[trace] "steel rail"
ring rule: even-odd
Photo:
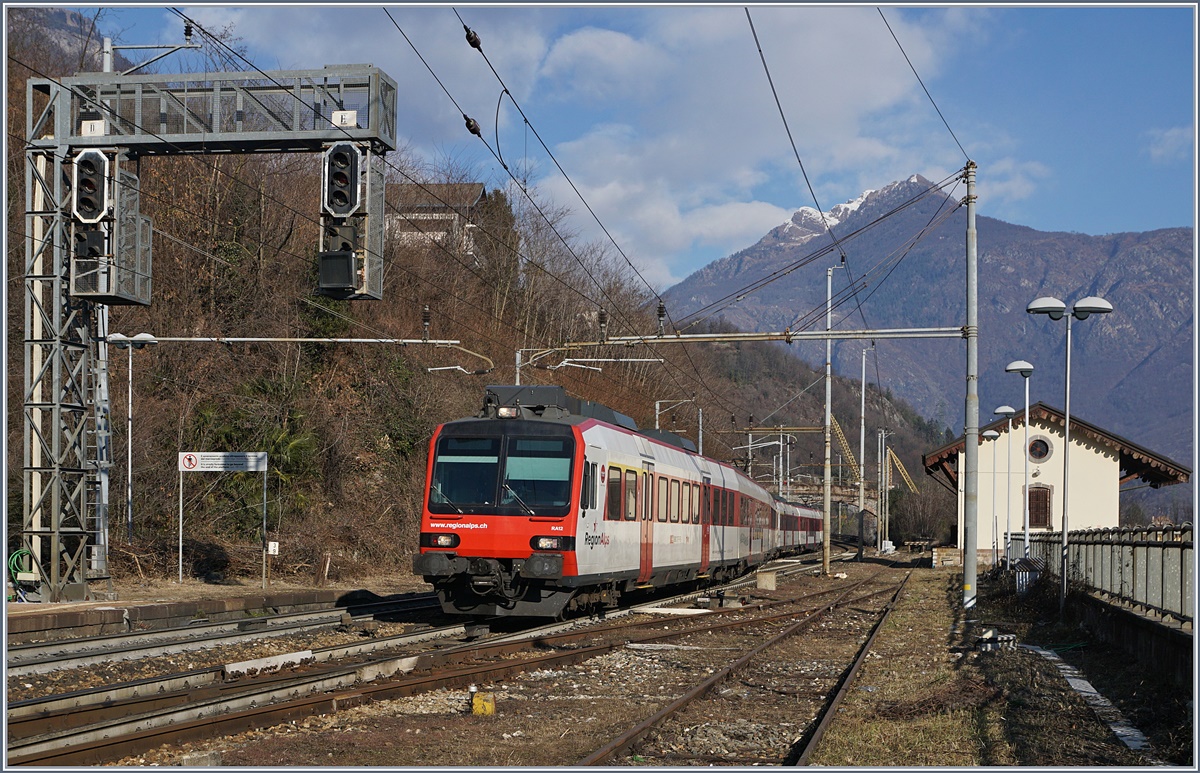
[[[203,696],[214,697],[204,691],[218,687],[224,692],[261,688],[265,680],[261,677],[253,681],[227,682],[230,665],[219,665],[180,673],[142,679],[119,684],[12,702],[7,705],[8,721],[7,727],[10,749],[13,740],[39,738],[63,729],[83,727],[97,721],[88,715],[101,709],[118,717],[140,716],[183,704],[196,704]],[[368,654],[377,650],[401,647],[435,639],[462,635],[465,631],[461,623],[413,633],[408,633],[347,645],[336,645],[309,651],[289,653],[261,659],[271,663],[256,670],[251,666],[241,671],[254,670],[261,675],[271,669],[304,663],[320,663]],[[35,727],[37,732],[25,732],[24,727]],[[295,681],[295,675],[284,677]]]
[[[212,697],[188,702],[186,706],[159,714],[119,718],[101,726],[10,744],[10,765],[55,765],[96,764],[139,753],[167,742],[175,743],[240,732],[368,701],[403,697],[438,688],[460,686],[501,678],[532,669],[573,664],[601,655],[632,642],[647,642],[795,616],[793,612],[670,631],[655,630],[643,636],[625,637],[599,645],[549,653],[531,658],[463,666],[443,673],[433,673],[434,668],[452,666],[466,658],[491,657],[540,648],[557,639],[577,638],[580,634],[532,635],[524,642],[471,643],[433,653],[391,657],[267,684],[261,682],[233,697]],[[430,672],[395,680],[397,674],[426,670]],[[635,624],[660,627],[662,619]],[[867,579],[846,589],[847,594],[871,579]]]
[[[9,677],[16,677],[145,657],[147,649],[157,649],[157,655],[173,654],[216,647],[226,641],[274,637],[341,624],[348,614],[351,620],[359,620],[390,612],[417,611],[438,605],[432,598],[419,598],[398,602],[382,602],[338,609],[288,613],[266,617],[249,617],[238,620],[199,624],[173,628],[8,646],[6,672]]]
[[[871,632],[851,667],[844,675],[835,694],[823,711],[821,719],[805,743],[803,751],[798,755],[794,763],[784,763],[799,766],[807,766],[811,756],[835,716],[855,677],[872,649],[875,639],[893,610],[911,575],[911,570],[906,575]]]
[[[230,675],[228,664],[82,690],[13,702],[7,706],[9,739],[23,739],[45,734],[47,729],[84,726],[89,723],[88,712],[101,706],[121,716],[131,716],[197,700],[197,691],[218,684]],[[261,659],[271,664],[254,670],[251,664],[241,671],[282,668],[302,662],[320,663],[465,634],[464,625],[456,624],[415,633],[411,632],[348,645],[335,645],[309,651],[282,654]],[[658,625],[658,621],[581,627],[578,620],[571,623],[553,624],[487,640],[487,648],[501,650],[505,644],[532,640],[543,646],[553,646],[582,638],[602,635],[610,630],[624,630],[643,625]],[[832,588],[794,598],[712,610],[705,613],[714,615],[749,610],[762,610],[773,606],[792,604],[843,590]],[[691,593],[623,610],[609,618],[636,613],[652,614],[653,607],[668,603],[682,603],[699,594]],[[471,643],[443,649],[441,653],[481,652],[482,643]],[[24,732],[23,727],[30,724],[54,726],[40,728],[38,733]],[[785,575],[802,571],[804,566],[779,571]]]
[[[732,674],[745,666],[754,658],[820,619],[828,612],[878,594],[873,593],[863,597],[852,599],[847,598],[854,588],[850,588],[831,604],[822,607],[752,649],[747,653],[696,686],[648,718],[575,764],[582,766],[597,765],[615,755],[627,750],[648,733],[669,717],[706,694]],[[875,578],[871,577],[859,584],[864,584]]]

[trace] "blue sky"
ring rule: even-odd
[[[937,181],[961,168],[966,160],[955,139],[977,163],[981,214],[1043,230],[1098,234],[1195,225],[1196,16],[1191,5],[1147,7],[888,6],[882,11],[905,51],[901,52],[875,6],[751,6],[750,14],[801,160],[823,210],[915,173]],[[385,6],[463,110],[479,122],[488,143],[494,145],[498,101],[500,150],[512,168],[529,164],[531,182],[542,196],[577,213],[571,228],[587,239],[608,242],[576,194],[527,131],[483,57],[468,46],[454,8],[481,37],[484,51],[534,127],[624,253],[660,291],[710,262],[750,245],[800,207],[814,204],[780,118],[743,6]],[[327,64],[372,63],[399,82],[399,126],[412,155],[432,164],[448,160],[496,188],[508,178],[479,140],[465,132],[461,115],[379,5],[265,5],[180,7],[210,31],[231,27],[259,69],[313,69]],[[101,28],[126,44],[178,42],[182,23],[164,7],[109,7]],[[163,69],[203,70],[195,54],[165,59]],[[955,136],[949,132],[904,59],[906,52]]]

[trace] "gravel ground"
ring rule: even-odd
[[[813,759],[813,764],[865,766],[1107,766],[1147,764],[1120,745],[1051,666],[1024,652],[973,653],[956,634],[955,602],[962,597],[953,569],[918,569],[924,590],[908,601],[892,630],[881,633],[878,657],[869,658],[823,747],[831,757]],[[218,764],[228,766],[499,766],[570,765],[591,753],[602,740],[656,710],[708,672],[680,657],[685,651],[626,648],[578,666],[530,673],[479,689],[494,696],[494,715],[471,714],[467,691],[443,691],[354,707],[340,712],[221,739],[156,750],[114,765]],[[780,750],[791,747],[817,712],[819,699],[833,687],[840,668],[792,653],[786,669],[765,669],[722,684],[712,698],[732,709],[724,719],[689,713],[645,740],[646,748],[608,764],[637,765],[778,764]],[[1175,765],[1193,765],[1191,692],[1155,681],[1123,655],[1094,642],[1063,653],[1153,741],[1157,757]],[[1020,641],[1082,640],[1085,632],[1056,630],[1030,598],[1020,605],[981,590],[981,608],[991,603],[994,617],[1030,621],[1017,633]],[[267,641],[215,659],[224,662],[264,656]],[[188,653],[170,670],[204,666],[203,653]],[[381,594],[422,589],[381,582],[366,586]],[[834,629],[825,640],[828,649],[850,637]],[[709,649],[727,663],[736,656],[710,642]],[[757,705],[771,708],[767,720],[746,709]],[[870,751],[836,739],[839,729]],[[10,701],[29,688],[10,684]],[[173,588],[145,589],[166,594]]]
[[[36,698],[68,691],[79,690],[211,667],[311,649],[350,644],[363,640],[364,636],[389,636],[403,633],[414,626],[404,624],[380,623],[374,633],[365,633],[352,627],[344,631],[333,629],[273,637],[201,650],[137,660],[117,660],[91,667],[7,678],[7,700],[11,702]]]
[[[219,751],[222,765],[474,766],[570,766],[595,751],[598,745],[658,710],[747,651],[770,633],[761,627],[753,633],[713,632],[661,645],[632,645],[579,665],[533,671],[499,683],[480,685],[480,691],[494,699],[494,715],[472,715],[467,691],[440,691],[415,697],[360,706],[331,717],[316,718],[206,743],[156,751],[120,762],[128,765],[171,764],[205,752]],[[790,638],[784,652],[773,652],[718,687],[702,705],[647,740],[647,750],[609,761],[615,765],[688,764],[769,762],[778,765],[801,736],[865,636],[872,615],[861,608],[820,623],[812,631]],[[816,587],[828,581],[810,576],[800,581]],[[863,566],[852,571],[864,576],[878,568]],[[767,627],[780,630],[781,622]]]

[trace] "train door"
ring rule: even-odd
[[[575,533],[577,567],[580,574],[586,574],[602,570],[605,562],[612,560],[609,546],[611,539],[606,527],[603,495],[607,491],[605,461],[601,450],[586,446],[580,478],[579,518]]]
[[[638,582],[645,583],[649,581],[653,572],[653,565],[654,483],[654,464],[645,461],[641,480],[642,508],[640,523],[640,558]]]
[[[700,566],[699,570],[702,575],[707,574],[710,561],[710,541],[712,513],[711,502],[712,496],[711,477],[705,474],[701,488],[700,518],[701,538]]]

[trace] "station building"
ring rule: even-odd
[[[1024,410],[1018,410],[1010,419],[1002,418],[980,427],[976,545],[978,566],[991,566],[996,555],[1002,561],[1010,536],[1023,544],[1024,524],[1023,497],[1029,496],[1029,534],[1062,530],[1065,421],[1064,412],[1040,402],[1030,406],[1027,445]],[[1119,527],[1120,487],[1137,479],[1155,488],[1189,481],[1191,470],[1162,455],[1073,416],[1070,425],[1070,478],[1068,531]],[[965,437],[961,436],[922,457],[926,474],[957,494],[958,547],[963,548],[965,497],[963,476]],[[992,429],[1000,436],[988,441],[982,435]]]

